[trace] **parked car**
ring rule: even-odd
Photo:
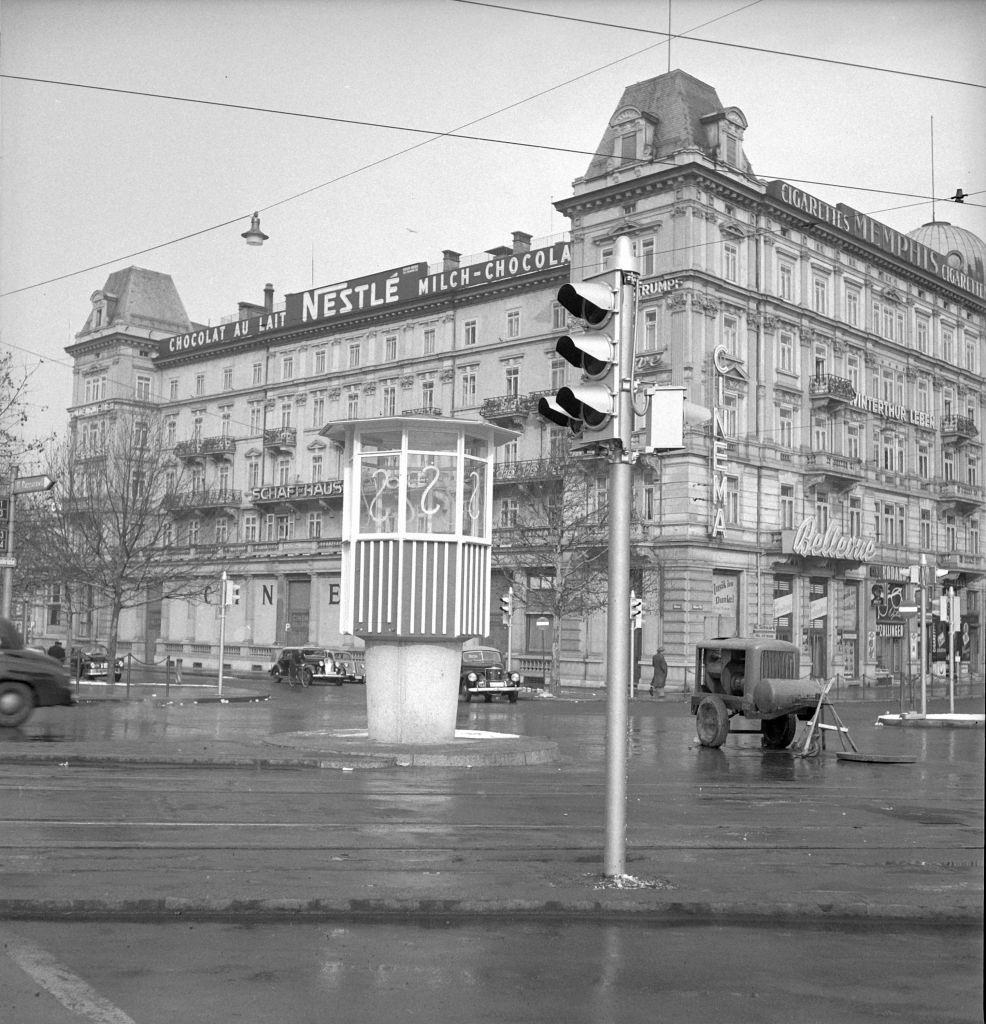
[[[508,672],[504,665],[502,656],[498,649],[490,647],[478,647],[463,650],[462,655],[459,691],[469,703],[474,695],[482,695],[485,702],[490,703],[495,695],[507,696],[511,703],[518,701],[521,682],[521,678],[518,672]]]
[[[691,711],[696,717],[696,731],[701,746],[717,748],[722,746],[730,732],[730,718],[739,715],[750,720],[759,720],[763,746],[768,749],[784,749],[795,739],[798,721],[811,718],[817,707],[822,688],[818,681],[800,674],[800,649],[794,644],[774,639],[731,637],[704,640],[695,646],[695,689],[691,696]]]
[[[69,686],[69,675],[57,660],[45,654],[25,647],[18,631],[10,620],[0,617],[0,727],[17,727],[27,720],[36,707],[76,704]]]
[[[90,648],[77,647],[72,648],[69,661],[70,670],[76,672],[79,679],[91,679],[108,678],[108,653],[105,647],[97,646]],[[113,678],[116,683],[121,680],[124,667],[124,661],[123,657],[116,657],[114,664]]]
[[[337,665],[332,653],[320,646],[283,647],[269,673],[276,682],[284,680],[291,682],[291,663],[296,654],[300,654],[300,682],[304,687],[314,683],[332,683],[341,686],[345,680],[343,669]]]
[[[350,683],[365,684],[366,680],[365,673],[364,657],[362,651],[342,650],[333,650],[327,653],[335,662],[337,668],[342,672],[344,681]]]

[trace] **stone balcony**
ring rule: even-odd
[[[242,499],[242,491],[226,488],[208,488],[169,492],[162,501],[163,507],[175,513],[210,511],[239,507]]]
[[[297,443],[297,429],[293,427],[282,427],[264,430],[263,443],[264,448],[272,452],[286,454],[291,453],[295,450]]]
[[[951,415],[941,419],[941,433],[943,442],[956,445],[960,445],[978,437],[979,431],[971,417]]]
[[[842,407],[852,405],[856,399],[856,392],[850,380],[831,374],[819,374],[809,379],[809,394],[813,405],[826,407],[829,411]]]

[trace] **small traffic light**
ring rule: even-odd
[[[580,384],[560,388],[554,398],[540,398],[538,410],[542,417],[591,443],[620,438],[620,321],[619,294],[620,272],[615,270],[592,280],[565,284],[557,292],[557,302],[582,325],[556,339],[556,352],[583,374]]]
[[[643,605],[642,598],[637,596],[631,590],[630,601],[630,608],[631,628],[638,629],[642,628],[643,622]]]
[[[225,585],[226,589],[224,604],[228,606],[240,604],[240,584],[227,580]]]
[[[513,592],[512,587],[500,597],[500,606],[502,614],[502,621],[504,625],[509,625],[512,614]]]

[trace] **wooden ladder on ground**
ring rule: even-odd
[[[832,730],[838,734],[843,751],[847,750],[847,742],[852,751],[858,753],[858,750],[847,728],[842,721],[835,708],[828,700],[828,694],[835,680],[834,676],[822,689],[815,711],[809,723],[801,749],[794,752],[800,757],[813,757],[818,755],[821,749],[825,749],[825,733]],[[830,723],[825,721],[826,709],[834,720]]]

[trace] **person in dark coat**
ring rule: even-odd
[[[668,666],[663,651],[663,647],[659,647],[652,657],[653,672],[653,676],[650,688],[650,695],[654,696],[655,688],[662,692],[662,696],[666,682],[668,670]]]
[[[47,655],[64,664],[66,653],[60,642],[56,640],[47,650]]]

